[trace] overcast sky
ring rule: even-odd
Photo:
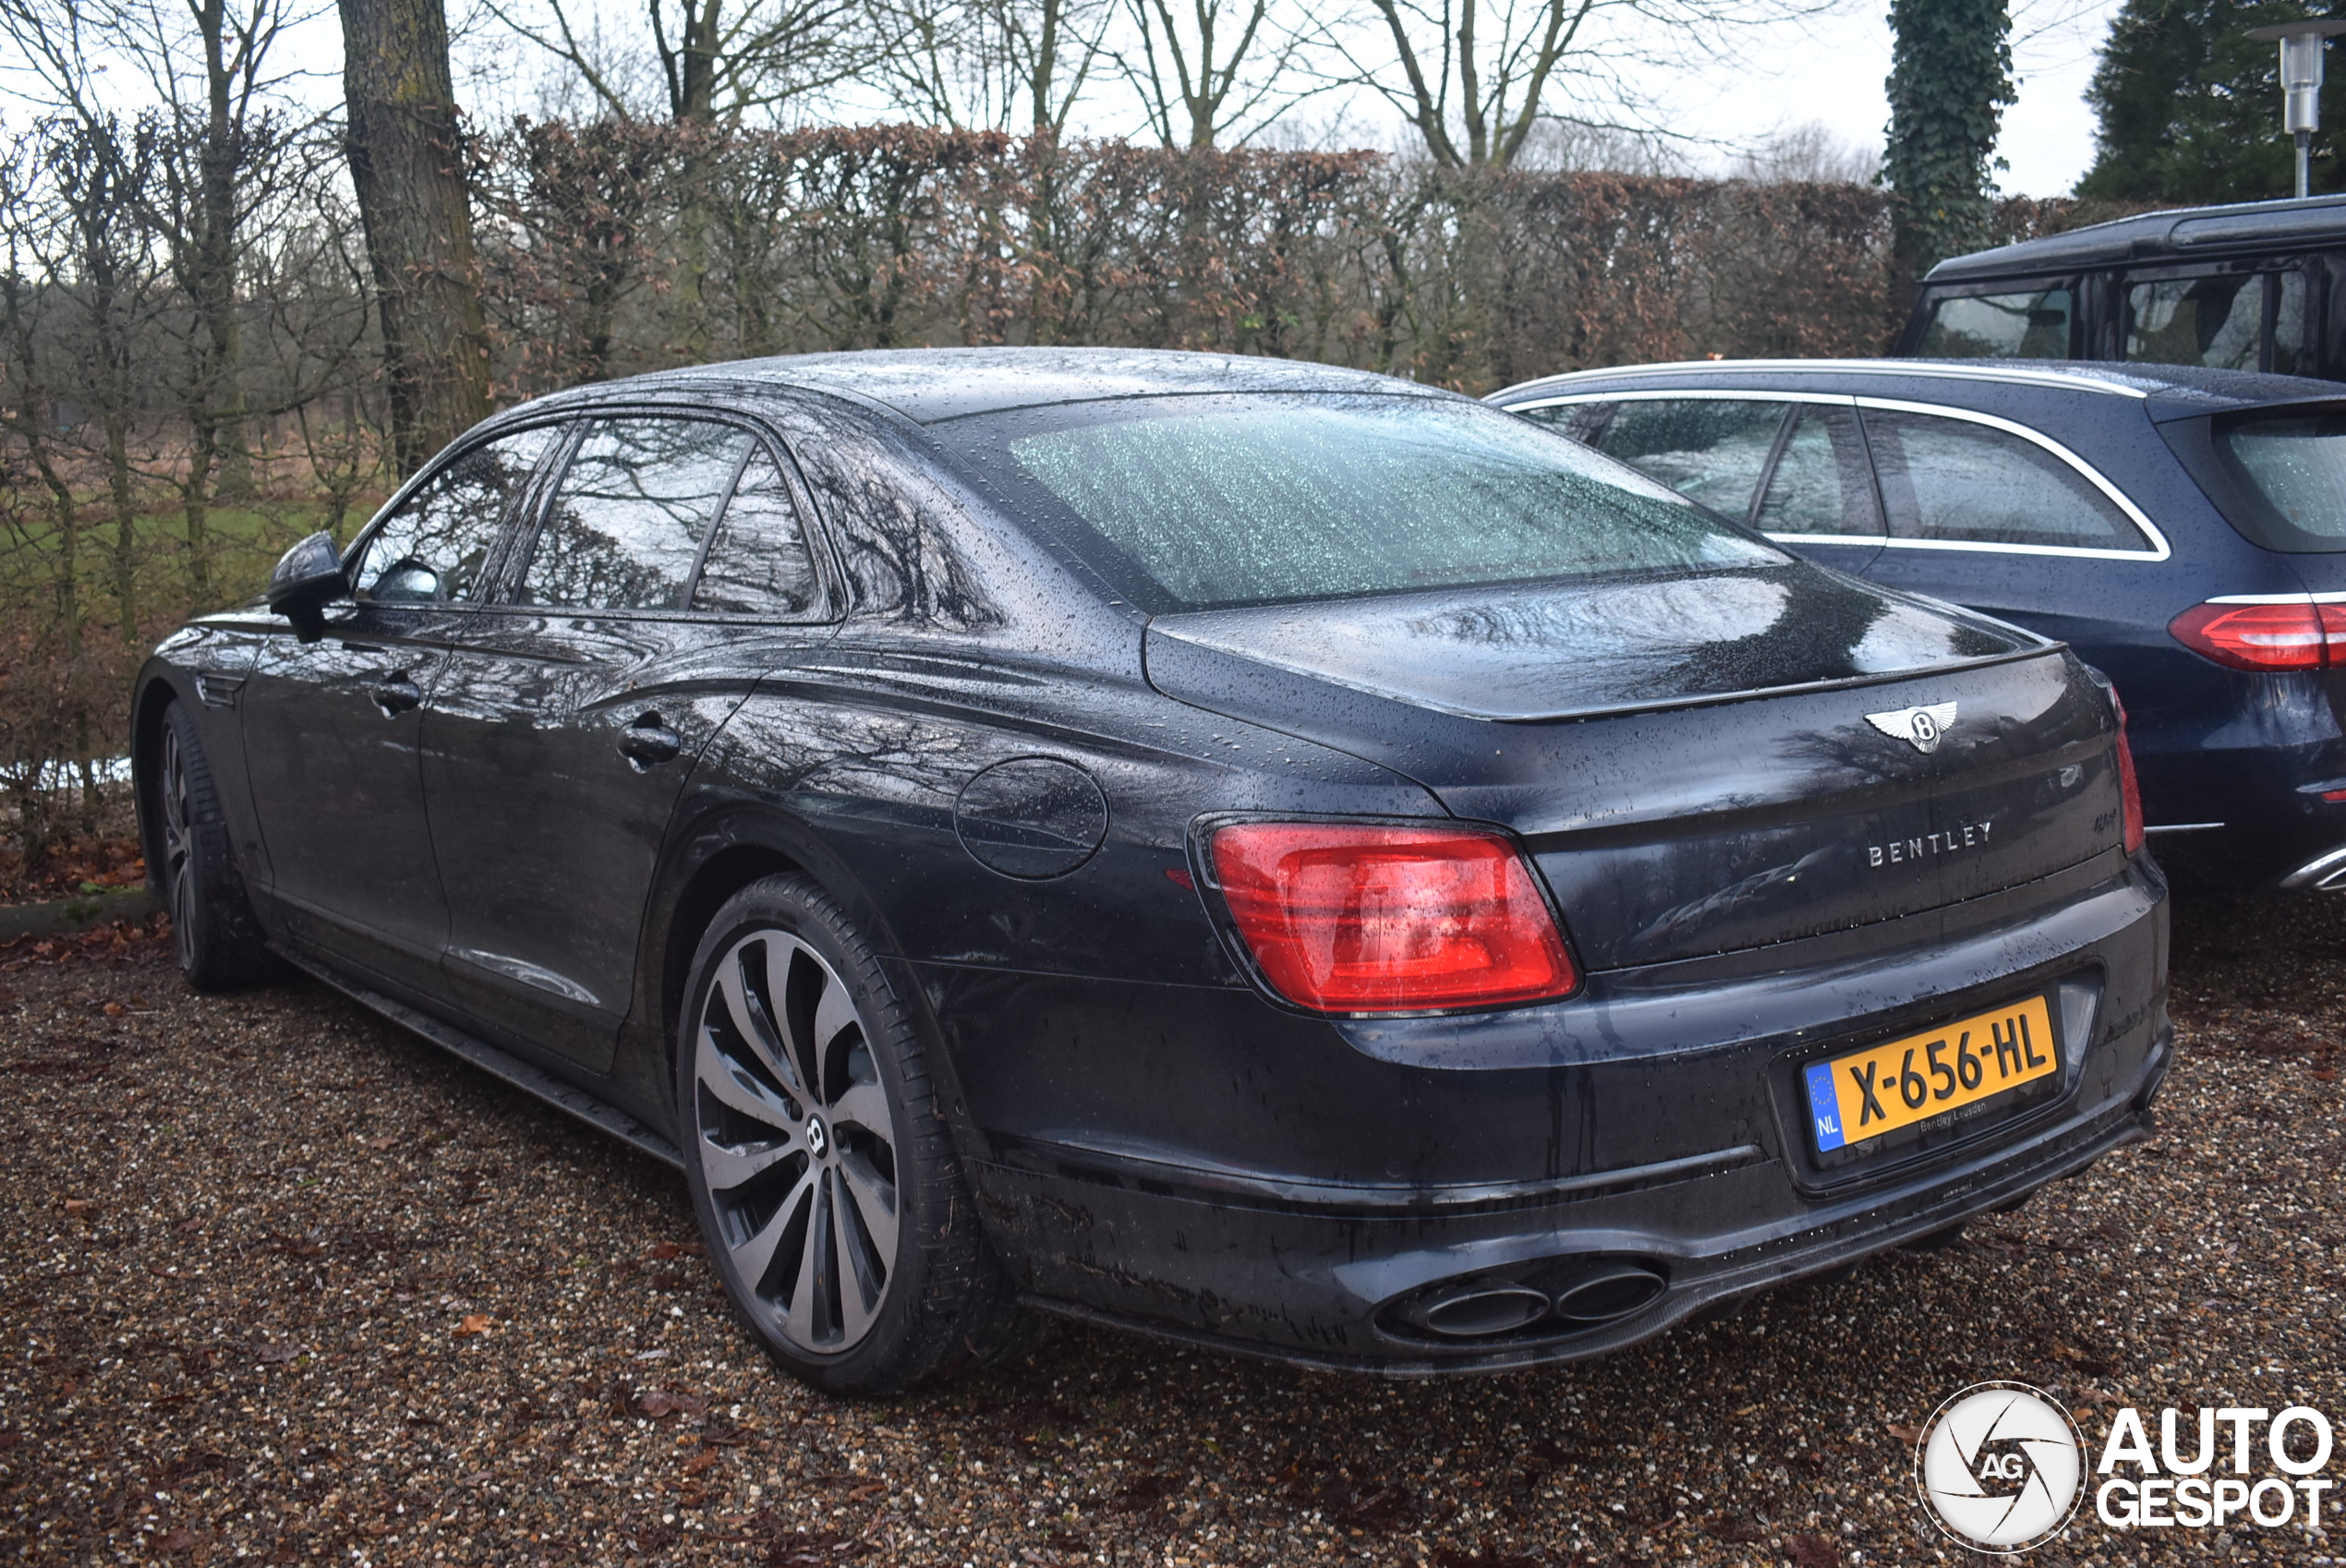
[[[1699,104],[1693,128],[1721,139],[1760,138],[1772,127],[1817,121],[1852,146],[1880,149],[1889,114],[1883,85],[1890,69],[1892,38],[1887,19],[1888,0],[1854,0],[1822,20],[1807,24],[1807,37],[1788,30],[1754,51],[1747,73],[1704,80],[1687,101]],[[2018,102],[2006,115],[2000,152],[2011,166],[1997,176],[2001,188],[2012,195],[2065,196],[2093,160],[2095,116],[2083,97],[2118,0],[2014,0],[2014,66],[2020,80]]]
[[[1732,64],[1711,60],[1639,72],[1638,90],[1682,107],[1674,127],[1718,145],[1714,153],[1692,152],[1688,163],[1723,168],[1735,146],[1747,147],[1802,126],[1819,125],[1852,151],[1878,157],[1889,112],[1882,86],[1890,67],[1889,0],[1838,0],[1823,17],[1741,35]],[[2000,151],[2010,166],[1996,177],[2008,194],[2066,195],[2092,161],[2095,118],[2083,95],[2118,0],[2014,0],[2013,44],[2020,99],[2007,114]],[[460,94],[477,118],[494,125],[516,110],[541,109],[543,100],[526,84],[539,77],[545,59],[485,16],[481,0],[450,0],[451,19],[458,29]],[[279,64],[306,73],[301,93],[325,111],[339,95],[339,30],[332,5],[321,5],[279,45]],[[1397,121],[1377,134],[1384,112],[1339,117],[1345,140],[1403,146],[1409,138]],[[623,37],[641,28],[641,0],[571,0],[578,14],[600,14]],[[1109,96],[1079,119],[1094,133],[1142,133],[1136,112]],[[2346,100],[2345,80],[2329,96]],[[2346,112],[2346,103],[2332,102],[2332,114]]]

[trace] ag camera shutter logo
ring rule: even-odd
[[[1974,1384],[1952,1396],[1933,1414],[1917,1446],[1917,1479],[1924,1502],[1945,1535],[1969,1550],[1998,1554],[2022,1553],[2063,1532],[2082,1500],[2083,1437],[2064,1409],[2037,1388],[2011,1381]]]

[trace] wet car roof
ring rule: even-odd
[[[1220,392],[1348,392],[1390,395],[1414,391],[1432,398],[1457,395],[1368,372],[1303,361],[1178,351],[1101,348],[978,347],[861,351],[768,357],[657,373],[622,383],[649,390],[683,381],[802,387],[868,399],[921,424],[1015,408],[1079,401]]]
[[[2172,261],[2247,252],[2299,251],[2346,237],[2346,196],[2328,195],[2307,199],[2165,210],[2138,214],[1946,259],[1932,269],[1925,282],[1942,284],[2083,266]]]
[[[1630,384],[1663,388],[1678,380],[1717,388],[1782,389],[1792,377],[1813,381],[1820,391],[1883,394],[1936,384],[1941,396],[1950,384],[2078,392],[2147,402],[2152,418],[2308,399],[2336,401],[2341,394],[2337,382],[2276,374],[2170,365],[2043,360],[1848,359],[1844,360],[1702,360],[1580,371],[1518,384],[1493,395],[1493,400],[1509,405],[1536,398]]]

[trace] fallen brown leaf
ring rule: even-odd
[[[1787,1538],[1784,1544],[1786,1554],[1798,1568],[1839,1568],[1841,1558],[1837,1547],[1827,1538],[1814,1533],[1804,1533]]]
[[[64,1209],[69,1214],[86,1214],[95,1212],[102,1205],[96,1200],[77,1199],[68,1199],[64,1200]]]
[[[364,1140],[366,1146],[378,1152],[387,1151],[402,1141],[397,1135],[387,1134]]]
[[[1922,1428],[1889,1422],[1887,1429],[1891,1435],[1902,1442],[1911,1444],[1920,1443],[1924,1435]]]
[[[493,1319],[487,1313],[469,1313],[463,1316],[453,1333],[461,1338],[488,1333],[493,1326]]]
[[[687,1390],[659,1388],[640,1391],[635,1394],[631,1403],[635,1414],[656,1419],[678,1414],[698,1417],[706,1413],[706,1402]]]
[[[721,1461],[724,1450],[716,1447],[703,1448],[685,1461],[683,1469],[688,1475],[695,1475],[711,1468]]]

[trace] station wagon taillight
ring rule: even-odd
[[[1216,828],[1208,842],[1212,866],[1233,923],[1271,988],[1295,1004],[1329,1012],[1403,1012],[1518,1004],[1566,995],[1579,978],[1530,866],[1509,838],[1498,832],[1461,827],[1312,823],[1239,823]]]
[[[2298,599],[2292,602],[2243,603],[2206,602],[2183,612],[2170,623],[2170,633],[2190,649],[2230,668],[2264,672],[2309,670],[2346,665],[2346,605]]]

